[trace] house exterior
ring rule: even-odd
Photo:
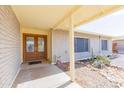
[[[107,56],[112,54],[112,37],[104,35],[97,34],[93,33],[89,33],[85,31],[75,31],[74,35],[75,41],[75,45],[74,43],[75,49],[75,59],[76,61],[91,58],[92,52],[93,50],[93,54],[96,55],[94,56],[101,55]],[[69,62],[69,40],[68,42],[69,38],[68,37],[69,33],[66,31],[56,30],[58,31],[53,31],[52,34],[52,62],[56,62],[57,57],[60,57],[61,56],[60,60],[63,62]]]
[[[90,21],[100,16],[108,14],[114,10],[118,8],[118,6],[82,6],[69,6],[16,6],[0,6],[0,87],[11,87],[21,68],[21,64],[24,64],[31,61],[35,61],[39,60],[42,62],[45,60],[49,61],[51,64],[56,62],[56,56],[61,56],[62,62],[70,62],[70,76],[72,81],[74,81],[75,77],[75,60],[82,60],[86,58],[89,58],[91,54],[91,50],[92,48],[95,55],[101,54],[106,56],[112,53],[112,44],[111,37],[106,36],[102,35],[98,35],[90,33],[86,33],[76,32],[74,30],[74,26],[77,26]],[[66,31],[59,29],[63,29],[67,28],[59,23],[63,23],[63,20],[69,18],[69,22],[66,21],[65,23],[69,23],[69,29],[66,29]],[[51,29],[49,28],[54,27]],[[75,19],[75,21],[72,20]],[[103,12],[104,9],[104,14]]]

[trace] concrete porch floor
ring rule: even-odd
[[[82,88],[75,82],[71,82],[69,76],[66,74],[64,72],[54,65],[50,64],[38,64],[34,65],[22,64],[21,70],[18,75],[12,87],[15,88]]]

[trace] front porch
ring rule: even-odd
[[[36,64],[34,65],[22,64],[20,73],[18,75],[12,87],[15,88],[81,88],[81,86],[80,86],[75,82],[71,82],[71,81],[68,75],[61,70],[56,66],[51,64]]]
[[[20,6],[16,5],[18,6],[0,6],[0,28],[1,26],[0,35],[0,65],[1,69],[0,80],[0,87],[9,87],[13,84],[13,87],[49,87],[53,88],[58,87],[80,87],[79,85],[75,83],[75,76],[76,78],[75,71],[75,55],[74,48],[75,50],[74,42],[74,38],[75,28],[86,23],[98,18],[99,17],[107,15],[116,11],[120,9],[121,6],[108,5],[106,6],[100,6],[94,5],[96,6],[90,6],[86,5],[80,6],[72,5],[74,6]],[[54,65],[53,64],[57,62],[57,60],[53,60],[55,56],[62,56],[62,58],[64,54],[65,60],[66,58],[68,59],[69,65],[69,76],[67,75]],[[52,63],[50,64],[43,64],[39,65],[31,66],[25,64],[25,61],[44,60],[44,58],[50,62]],[[54,31],[59,31],[57,32],[63,31],[68,32],[67,37],[66,39],[60,38],[62,34],[58,35],[53,34]],[[23,33],[27,34],[33,34],[33,36],[31,35],[30,36],[23,39]],[[21,71],[17,77],[16,76],[21,65],[19,64],[21,64],[25,65],[21,67]],[[57,39],[59,42],[54,44],[54,43]],[[93,46],[97,49],[97,45]],[[69,41],[67,42],[65,44],[65,41]],[[25,51],[26,53],[24,57],[24,55]],[[39,36],[34,36],[34,35],[38,35]],[[60,42],[64,41],[64,43]],[[15,81],[14,84],[13,83],[13,81]],[[27,39],[27,42],[23,42],[26,41]],[[38,37],[41,36],[40,38]]]

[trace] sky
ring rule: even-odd
[[[88,23],[82,25],[76,28],[76,30],[81,30],[91,32],[93,32],[106,35],[113,36],[124,36],[124,9],[122,9],[118,11],[103,17],[97,19]]]

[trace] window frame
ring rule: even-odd
[[[101,50],[104,51],[108,51],[108,40],[102,39],[101,42]],[[104,44],[106,44],[105,48],[104,49]],[[106,43],[102,43],[105,42],[106,41]]]
[[[75,53],[88,52],[90,51],[90,39],[89,38],[83,38],[83,37],[74,37],[74,47],[75,47],[74,51]],[[82,45],[83,45],[83,47],[82,50],[77,50],[77,49],[80,49],[78,48],[79,47],[78,45],[77,42],[79,42],[78,39],[82,39],[83,41],[82,40],[83,44]],[[86,43],[86,40],[87,40],[87,43],[88,45],[83,45],[84,44]],[[87,49],[86,49],[86,46],[87,46]],[[85,48],[84,50],[83,48]],[[81,46],[81,45],[80,46]],[[86,49],[86,50],[85,49]]]

